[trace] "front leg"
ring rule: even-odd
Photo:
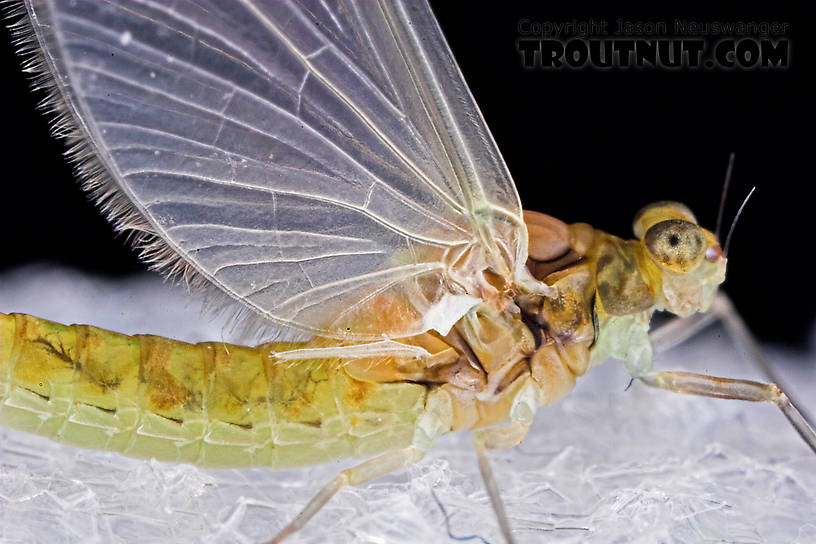
[[[752,362],[757,365],[771,382],[780,386],[784,385],[763,353],[754,337],[726,294],[719,293],[709,311],[705,313],[697,313],[685,318],[677,318],[649,333],[649,339],[656,354],[667,350],[695,335],[716,321],[721,321],[733,342],[741,349],[745,351]],[[800,414],[811,428],[814,420],[806,410],[802,410]],[[792,404],[796,404],[793,399],[787,397]]]
[[[666,351],[695,335],[716,321],[721,321],[725,327],[732,341],[747,352],[750,359],[764,372],[768,379],[776,383],[780,381],[765,357],[756,340],[726,294],[719,292],[712,306],[707,312],[694,314],[685,318],[677,318],[649,333],[649,338],[655,354]]]
[[[809,447],[816,453],[816,433],[799,411],[790,401],[786,394],[775,384],[768,384],[746,380],[721,378],[686,372],[657,372],[638,378],[647,385],[678,393],[697,395],[725,399],[731,399],[755,402],[771,402],[777,405]]]

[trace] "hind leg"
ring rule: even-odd
[[[343,471],[318,491],[296,517],[273,538],[269,544],[277,544],[298,531],[343,487],[358,485],[407,467],[421,459],[424,453],[412,446],[406,448],[390,451],[349,469]]]
[[[407,467],[419,461],[432,446],[436,439],[443,434],[450,431],[453,416],[450,395],[441,388],[430,392],[426,398],[424,411],[416,421],[412,445],[404,448],[388,451],[361,464],[343,471],[317,492],[298,515],[267,544],[277,544],[298,531],[318,512],[322,509],[333,496],[343,487],[358,485]]]

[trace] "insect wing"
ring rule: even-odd
[[[87,146],[86,179],[122,230],[135,229],[148,237],[146,256],[164,270],[184,268],[273,322],[313,333],[364,339],[405,336],[433,329],[444,331],[497,284],[484,281],[484,269],[510,282],[524,269],[527,236],[515,187],[427,3],[421,2],[311,2],[62,0],[32,0],[27,6],[30,23],[61,98],[80,130],[73,134]],[[93,178],[95,160],[107,171],[103,181]]]

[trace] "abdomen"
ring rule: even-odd
[[[67,326],[22,314],[0,315],[0,424],[77,446],[117,451],[125,455],[222,467],[261,466],[284,468],[324,462],[346,456],[364,456],[411,444],[416,420],[424,409],[426,387],[410,382],[387,383],[363,382],[349,376],[338,359],[279,361],[273,353],[294,345],[277,343],[252,348],[215,342],[190,344],[150,335],[127,336],[84,325]]]

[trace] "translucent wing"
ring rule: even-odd
[[[101,163],[107,176],[90,182],[121,228],[138,230],[148,237],[147,252],[159,266],[189,272],[276,323],[327,336],[364,338],[409,336],[429,329],[445,330],[477,301],[495,291],[496,276],[509,283],[525,274],[526,235],[516,190],[428,5],[420,1],[373,2],[193,0],[32,0],[26,5],[30,24],[58,90],[57,105],[67,108],[79,128],[74,134],[93,161],[86,171]],[[482,271],[490,269],[493,280],[487,283]]]

